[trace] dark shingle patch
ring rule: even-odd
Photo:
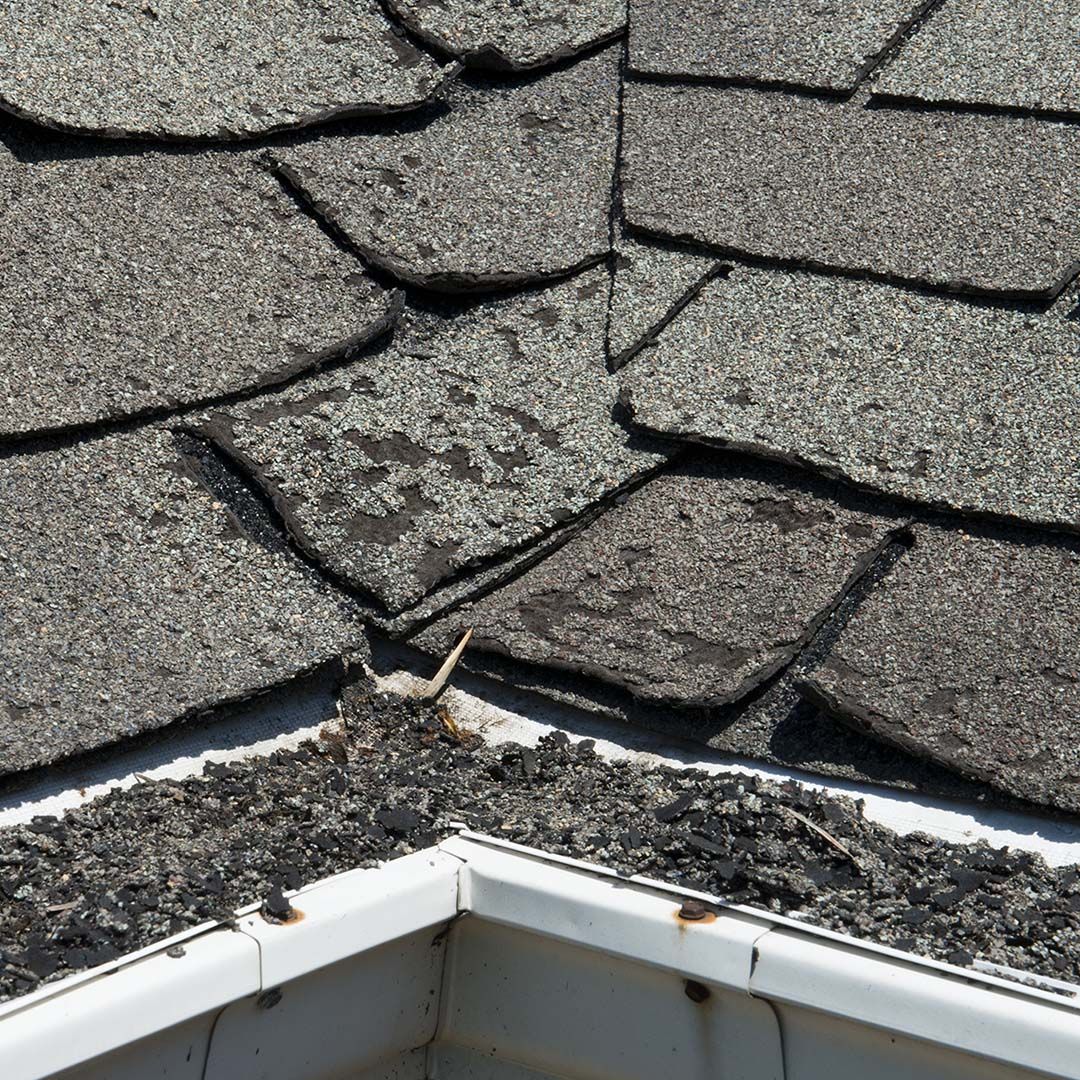
[[[644,346],[692,297],[722,266],[713,256],[694,253],[674,246],[642,241],[624,233],[619,236],[616,244],[608,330],[608,354],[613,369],[619,367]]]
[[[612,50],[524,84],[457,83],[448,93],[449,111],[420,131],[327,137],[280,152],[280,165],[309,201],[371,261],[403,281],[446,291],[503,286],[550,277],[595,263],[608,252],[611,179],[615,158],[618,99],[617,50]]]
[[[874,89],[886,94],[932,102],[957,103],[1060,112],[1080,112],[1080,12],[1074,4],[1049,4],[1028,0],[1006,3],[987,3],[982,0],[949,0],[903,48],[875,82]]]
[[[914,548],[867,598],[840,636],[834,650],[808,682],[808,692],[842,719],[891,743],[1029,800],[1073,811],[1080,810],[1080,756],[1076,736],[1076,717],[1080,711],[1080,648],[1076,631],[1076,612],[1080,603],[1080,548],[1074,543],[1056,543],[1018,532],[991,530],[975,532],[918,526]]]
[[[469,66],[504,71],[518,71],[538,68],[565,59],[621,33],[625,25],[625,0],[519,0],[513,3],[500,0],[388,0],[387,7],[404,25],[432,47],[462,59]]]
[[[469,306],[459,305],[406,313],[392,343],[381,352],[285,391],[214,415],[209,430],[269,491],[303,545],[337,574],[394,610],[407,606],[458,571],[534,541],[663,461],[663,453],[628,435],[615,418],[616,384],[605,372],[603,339],[609,275],[598,268],[551,288]]]
[[[625,90],[623,200],[628,225],[651,233],[700,241],[719,249],[814,266],[835,267],[964,291],[989,291],[1029,297],[1055,295],[1080,263],[1080,127],[1022,118],[880,109],[777,92],[628,83]]]
[[[872,488],[941,507],[999,515],[1070,528],[1080,528],[1080,462],[1071,433],[1080,426],[1074,361],[1080,348],[1080,323],[1069,317],[1077,298],[1069,293],[1048,311],[924,293],[869,281],[739,266],[704,290],[623,373],[624,396],[638,425],[672,436],[729,445],[804,464]]]
[[[292,559],[261,546],[242,532],[237,521],[192,476],[168,432],[152,429],[27,456],[11,456],[0,462],[0,559],[4,579],[3,633],[0,637],[0,772],[16,771],[170,724],[227,700],[243,698],[311,668],[362,642],[361,630],[321,582]]]
[[[730,463],[726,466],[703,464],[674,469],[651,481],[531,570],[503,588],[453,614],[421,635],[418,643],[440,648],[456,626],[474,627],[473,649],[493,651],[524,662],[591,676],[648,701],[690,707],[713,706],[741,698],[791,659],[899,524],[864,501],[834,503],[824,485],[799,482],[774,465]]]
[[[5,297],[0,312],[0,437],[93,422],[196,402],[281,381],[378,335],[393,319],[396,298],[374,285],[356,259],[340,250],[249,154],[122,152],[78,158],[69,149],[58,159],[47,154],[55,141],[7,137],[10,150],[0,146],[0,215],[5,239],[0,262]]]
[[[110,135],[196,139],[241,138],[322,121],[334,116],[395,112],[425,103],[450,72],[398,36],[375,0],[331,0],[315,5],[296,0],[263,4],[208,0],[196,2],[126,0],[105,4],[82,0],[12,0],[0,11],[0,50],[5,58],[0,75],[0,106],[49,126]]]
[[[868,68],[926,8],[929,0],[843,0],[825,5],[818,0],[782,0],[778,3],[718,3],[714,0],[690,0],[675,11],[667,0],[630,0],[630,65],[634,70],[659,75],[797,84],[813,88],[841,91],[853,89]]]

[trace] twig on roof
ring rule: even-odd
[[[473,628],[469,627],[458,643],[448,656],[433,678],[416,696],[422,700],[432,700],[437,697],[446,684],[471,638],[473,633]]]

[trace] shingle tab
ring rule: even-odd
[[[820,0],[791,0],[719,3],[714,0],[684,0],[676,12],[667,0],[630,0],[630,66],[637,71],[662,75],[797,84],[818,89],[851,90],[880,55],[889,48],[928,5],[926,0],[838,0],[824,5]]]
[[[501,589],[448,615],[448,623],[475,628],[470,649],[491,651],[521,661],[588,676],[629,691],[637,698],[689,707],[714,706],[739,699],[790,660],[899,523],[858,497],[839,504],[819,481],[803,481],[768,463],[678,466],[649,482],[550,556]]]
[[[1022,296],[1050,296],[1060,289],[1080,263],[1080,127],[1025,118],[872,108],[786,93],[632,83],[625,88],[623,200],[629,226],[671,237],[696,240],[725,250],[810,265],[845,268],[952,289],[1000,292]]]
[[[392,320],[396,299],[367,278],[359,261],[339,249],[249,154],[131,152],[127,149],[85,156],[62,140],[13,137],[9,132],[0,148],[0,222],[5,240],[0,256],[0,437],[93,422],[194,402],[281,381],[379,333]]]
[[[624,396],[638,425],[672,436],[735,446],[810,466],[861,485],[938,506],[1080,529],[1080,460],[1073,434],[1080,426],[1075,374],[1080,350],[1075,294],[1064,297],[1046,313],[1021,304],[1001,307],[980,300],[934,295],[883,284],[840,277],[737,266],[727,279],[713,282],[623,371]]]
[[[333,116],[393,112],[416,107],[428,99],[452,69],[444,69],[397,34],[374,0],[326,0],[316,5],[297,0],[198,0],[110,0],[8,0],[0,10],[0,105],[45,125],[101,134],[169,138],[240,138],[321,121]]]
[[[246,697],[363,644],[362,630],[319,578],[288,554],[263,547],[241,530],[229,512],[196,482],[167,431],[146,430],[0,461],[0,565],[3,575],[3,629],[0,645],[0,774],[23,769],[173,723],[224,701]]]
[[[1080,752],[1076,737],[1076,717],[1080,708],[1080,640],[1076,632],[1076,612],[1080,603],[1080,545],[1006,531],[961,531],[926,526],[917,528],[915,546],[857,611],[824,664],[814,674],[807,689],[843,718],[881,738],[1024,798],[1075,811],[1080,809]]]
[[[305,195],[372,262],[405,281],[433,288],[452,290],[510,285],[565,273],[599,261],[608,251],[612,174],[615,163],[618,92],[617,49],[523,84],[457,83],[448,92],[449,112],[420,130],[324,137],[279,153],[280,164]]]
[[[975,104],[1023,109],[1080,112],[1080,10],[1075,3],[1047,3],[1036,0],[1016,0],[1006,3],[977,0],[948,0],[905,45],[874,82],[876,92],[934,102]]]
[[[506,71],[534,69],[570,57],[593,45],[615,37],[625,28],[625,0],[517,0],[511,3],[501,0],[387,0],[388,9],[427,44],[462,59],[470,66]]]
[[[531,543],[665,459],[647,440],[630,437],[614,417],[617,381],[605,373],[604,342],[608,271],[596,269],[552,288],[470,306],[406,312],[391,344],[383,351],[274,395],[214,414],[208,430],[260,480],[304,545],[330,568],[395,611],[417,601],[434,586],[482,561]]]

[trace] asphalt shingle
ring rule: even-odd
[[[199,401],[284,380],[379,334],[393,320],[397,299],[371,282],[358,260],[340,250],[282,189],[281,184],[248,154],[131,152],[127,147],[83,157],[64,140],[24,138],[5,131],[0,149],[0,217],[6,242],[0,252],[0,437],[110,419]]]
[[[1080,335],[1075,292],[1065,295],[1046,312],[1027,305],[996,306],[976,299],[934,295],[866,280],[737,266],[724,279],[712,281],[623,373],[623,395],[637,424],[668,436],[732,446],[809,466],[864,486],[941,507],[993,514],[1073,529],[1080,528],[1080,459],[1071,433],[1080,428],[1076,388]]]
[[[176,722],[227,700],[248,697],[363,644],[362,629],[319,577],[289,555],[257,544],[197,480],[167,431],[148,430],[0,460],[0,564],[4,578],[3,633],[0,637],[0,773],[17,771]]]
[[[569,57],[621,33],[625,25],[625,0],[517,0],[511,3],[501,0],[387,0],[387,7],[407,28],[432,47],[462,59],[469,66],[505,71],[520,71],[541,67]]]
[[[808,682],[808,692],[846,721],[915,754],[925,756],[1019,796],[1073,811],[1080,810],[1080,751],[1076,738],[1076,717],[1080,708],[1080,652],[1075,615],[1080,603],[1080,545],[1007,530],[959,530],[920,525],[913,550],[893,568],[854,615],[829,656]]]
[[[499,85],[477,79],[454,84],[446,94],[450,110],[423,128],[321,138],[277,153],[278,165],[326,219],[347,236],[366,259],[404,281],[447,291],[511,285],[566,273],[600,261],[609,249],[609,215],[615,154],[618,105],[618,50],[610,49],[573,66],[526,82]]]
[[[380,352],[271,396],[215,413],[206,429],[264,485],[301,543],[331,569],[393,610],[409,606],[449,576],[534,541],[665,460],[663,454],[641,439],[629,436],[614,416],[617,384],[606,372],[603,344],[609,274],[599,267],[551,288],[480,303],[406,312],[391,344]]]
[[[786,93],[628,82],[625,91],[622,186],[625,216],[630,227],[674,238],[692,239],[726,251],[821,267],[835,267],[964,291],[976,290],[1030,297],[1054,296],[1080,266],[1080,127],[1026,118],[875,108]]]
[[[630,0],[630,66],[637,71],[661,75],[790,84],[841,91],[852,89],[875,62],[929,5],[929,0],[846,0],[825,4],[817,0],[772,0],[768,3],[718,3],[714,0],[690,0],[679,5],[677,15],[665,0]]]
[[[1035,0],[1016,0],[1010,3],[988,3],[984,0],[948,0],[904,46],[874,82],[875,92],[936,102],[999,106],[1009,108],[1071,112],[1080,111],[1080,9],[1073,3],[1046,4]]]
[[[419,636],[418,641],[442,645],[458,626],[474,627],[471,649],[491,651],[533,664],[594,677],[651,702],[701,708],[740,699],[791,659],[900,524],[864,500],[833,501],[829,486],[792,477],[791,473],[767,464],[729,462],[724,466],[706,463],[674,468],[646,484],[540,563],[503,588],[457,610]]]

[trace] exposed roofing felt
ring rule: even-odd
[[[690,0],[674,7],[666,0],[630,0],[629,63],[635,71],[674,76],[784,83],[836,90],[850,90],[928,5],[931,0],[843,0],[825,5],[818,0],[718,3],[714,0]]]
[[[1026,305],[998,306],[972,299],[926,293],[869,281],[739,265],[711,284],[624,370],[624,397],[637,424],[668,435],[731,445],[813,467],[866,486],[929,504],[996,514],[1073,529],[1080,528],[1080,459],[1074,435],[1080,424],[1076,391],[1080,341],[1077,300],[1072,290],[1047,312]]]
[[[228,700],[248,696],[350,650],[362,649],[362,631],[339,596],[285,551],[268,549],[245,534],[227,508],[200,484],[167,431],[153,429],[0,460],[0,571],[3,575],[3,633],[0,637],[0,773],[23,769],[167,725]]]
[[[949,0],[940,7],[873,81],[874,91],[931,102],[985,104],[1007,108],[1073,112],[1080,111],[1080,11],[1074,3],[1043,3],[1033,0],[989,3],[984,0]]]
[[[0,436],[81,424],[185,404],[281,381],[382,332],[393,316],[395,298],[368,278],[354,259],[340,250],[282,189],[279,181],[249,155],[214,152],[134,152],[124,145],[88,156],[65,140],[0,131],[0,215],[5,243],[0,251]]]
[[[635,493],[512,583],[448,617],[456,623],[474,627],[472,646],[552,668],[587,674],[651,702],[702,707],[739,699],[788,663],[900,523],[861,499],[839,504],[825,486],[801,481],[770,465],[731,463],[725,468],[710,464],[676,467]]]
[[[1080,642],[1075,627],[1080,596],[1080,544],[988,529],[967,531],[923,526],[916,529],[914,549],[868,596],[810,681],[811,691],[841,717],[879,737],[1033,801],[1080,811],[1080,749],[1076,737],[1076,717],[1080,708]]]
[[[618,49],[610,49],[564,70],[508,85],[477,81],[456,83],[447,93],[448,111],[424,126],[382,133],[317,138],[274,155],[286,173],[328,220],[371,262],[403,280],[436,289],[504,286],[567,272],[599,261],[608,252],[611,194],[616,145],[618,98]]]
[[[250,471],[273,497],[306,548],[344,578],[394,610],[414,602],[448,576],[495,554],[527,544],[658,465],[664,454],[640,437],[632,437],[614,417],[617,384],[606,373],[603,347],[609,272],[599,267],[553,287],[471,305],[410,311],[386,349],[283,392],[215,413],[206,429]]]
[[[631,226],[674,238],[693,239],[725,250],[820,267],[835,267],[948,288],[1037,296],[1053,296],[1077,270],[1080,247],[1080,129],[1071,125],[1025,118],[871,107],[856,99],[844,102],[782,92],[627,82],[625,93],[622,180],[626,219]]]
[[[496,70],[525,70],[540,67],[579,53],[593,45],[617,36],[625,27],[626,16],[624,0],[404,0],[387,0],[388,9],[411,31],[432,47],[463,59],[468,65]]]
[[[104,134],[173,138],[235,138],[307,124],[338,115],[393,112],[416,107],[428,99],[449,72],[404,39],[386,19],[377,0],[327,0],[315,5],[296,0],[201,0],[194,4],[180,0],[111,0],[107,5],[89,0],[8,0],[0,11],[0,106],[47,125]]]

